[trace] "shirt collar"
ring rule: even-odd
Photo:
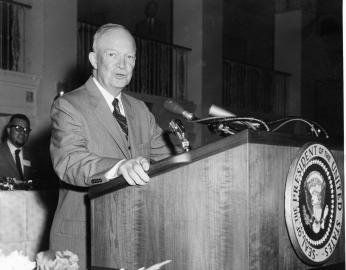
[[[21,151],[22,147],[19,147],[19,148],[14,145],[9,141],[11,140],[7,140],[7,143],[11,153],[14,154],[15,150],[20,149]]]
[[[121,99],[121,93],[119,93],[119,95],[115,97],[112,95],[99,83],[95,77],[92,77],[92,78],[96,85],[99,91],[100,91],[104,98],[108,106],[113,113],[114,108],[112,104],[114,98],[117,98],[119,101],[119,105],[120,111],[124,116],[125,114]]]

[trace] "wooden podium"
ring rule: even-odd
[[[150,183],[145,186],[127,187],[121,178],[89,189],[91,204],[91,269],[117,269],[122,267],[129,270],[151,265],[169,259],[173,261],[163,269],[172,270],[196,270],[297,269],[311,269],[315,267],[303,263],[296,254],[290,241],[285,222],[285,185],[288,172],[291,164],[301,146],[307,142],[306,138],[296,138],[288,135],[265,132],[251,132],[247,130],[184,154],[167,159],[152,166]],[[345,260],[344,237],[344,223],[341,235],[334,253],[324,265],[342,264]],[[343,162],[343,150],[332,149],[343,183],[344,179]]]

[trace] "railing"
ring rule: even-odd
[[[237,111],[249,113],[270,114],[274,114],[278,116],[284,116],[286,112],[286,99],[288,74],[271,70],[268,70],[258,67],[235,62],[228,60],[223,60],[223,106],[231,109],[235,112]]]
[[[0,0],[0,69],[10,70],[23,72],[25,65],[25,38],[24,40],[25,32],[25,21],[26,11],[31,8],[31,6],[13,1],[7,0]]]
[[[134,93],[182,99],[186,97],[187,85],[187,69],[188,57],[190,49],[183,47],[161,42],[135,37],[137,49],[136,56],[136,65],[131,83],[128,87],[128,90]],[[93,35],[97,28],[96,26],[80,22],[78,25],[78,61],[79,69],[85,76],[90,76],[91,72],[91,67],[88,60],[88,54],[92,47]]]

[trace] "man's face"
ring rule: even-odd
[[[29,132],[30,127],[28,122],[22,119],[16,118],[14,118],[10,123],[7,129],[8,134],[8,138],[11,143],[17,147],[22,147],[27,141],[28,140],[30,131]]]
[[[96,78],[104,88],[113,94],[119,94],[124,87],[130,83],[135,65],[135,57],[136,50],[134,40],[132,36],[129,33],[122,29],[117,29],[106,32],[103,36],[101,36],[96,46],[96,52],[91,52],[89,56],[90,61],[96,71]]]

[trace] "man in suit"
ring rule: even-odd
[[[93,74],[83,86],[62,96],[55,101],[51,109],[52,133],[50,149],[54,168],[62,183],[59,193],[59,200],[51,230],[50,241],[50,250],[70,250],[78,255],[81,269],[86,269],[87,255],[87,212],[85,188],[97,184],[104,183],[122,174],[129,185],[144,185],[149,181],[148,170],[150,166],[149,160],[157,160],[170,156],[170,151],[163,139],[161,129],[156,123],[154,118],[144,103],[122,92],[130,82],[135,64],[136,56],[136,45],[133,37],[127,29],[120,25],[112,24],[107,24],[100,27],[94,36],[93,50],[89,55],[89,59],[93,67]]]
[[[30,122],[26,115],[20,114],[16,114],[11,116],[11,117],[3,132],[2,141],[0,145],[0,176],[5,177],[11,177],[15,179],[20,182],[30,179],[31,173],[31,162],[28,149],[24,147],[24,146],[28,140],[31,129],[30,128]]]

